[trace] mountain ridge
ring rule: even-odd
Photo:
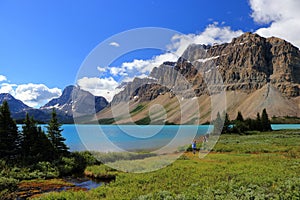
[[[134,115],[128,114],[123,116],[115,111],[113,112],[109,109],[121,107],[117,105],[129,103],[129,111],[134,110],[137,106],[142,105],[150,111],[152,103],[154,101],[163,106],[169,115],[166,120],[170,122],[180,124],[189,122],[188,118],[183,121],[180,119],[180,110],[178,106],[173,107],[172,109],[178,110],[179,114],[173,113],[177,117],[171,116],[171,111],[168,111],[168,103],[174,96],[179,98],[178,105],[182,99],[202,99],[206,104],[199,102],[202,115],[199,123],[203,123],[207,120],[212,119],[215,117],[211,110],[203,107],[211,107],[211,102],[204,96],[216,96],[222,91],[226,93],[228,99],[226,104],[227,110],[231,117],[235,117],[236,113],[240,111],[247,117],[255,117],[257,112],[261,112],[262,107],[266,107],[271,116],[295,116],[300,117],[300,97],[300,52],[298,48],[282,39],[273,37],[267,38],[262,37],[257,34],[245,33],[239,37],[235,38],[229,43],[210,45],[197,45],[193,44],[187,47],[183,54],[176,63],[166,62],[152,70],[148,78],[144,79],[135,78],[131,83],[127,84],[123,91],[115,95],[111,103],[111,107],[104,110],[98,114],[98,119],[111,118],[118,119],[114,122],[126,123],[133,120],[127,120],[123,118],[129,117],[134,118],[133,121],[138,121],[150,115],[144,110]],[[235,101],[234,105],[230,104]],[[158,99],[162,99],[161,103]]]

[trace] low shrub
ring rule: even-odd
[[[15,191],[17,189],[17,185],[19,182],[17,179],[4,177],[0,177],[0,191],[6,190],[11,191]]]

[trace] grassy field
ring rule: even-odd
[[[186,152],[176,161],[169,166],[153,172],[135,174],[131,173],[117,172],[103,165],[91,166],[86,169],[86,172],[96,177],[100,177],[106,175],[116,175],[116,179],[108,184],[86,192],[82,191],[74,192],[70,191],[57,193],[53,192],[38,198],[41,199],[136,199],[140,200],[151,199],[243,199],[300,199],[300,130],[291,130],[289,131],[277,131],[262,133],[253,133],[249,135],[221,135],[220,139],[212,152],[202,159],[190,152]],[[143,167],[147,163],[153,163],[153,157],[147,157],[136,161],[128,160],[119,160],[117,164],[129,166],[131,165]]]

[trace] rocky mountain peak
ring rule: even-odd
[[[80,89],[80,87],[71,85],[72,86],[67,86],[63,91],[61,96],[58,98],[53,99],[43,106],[41,109],[48,110],[54,108],[55,108],[59,111],[67,115],[71,116],[75,113],[80,116],[80,115],[91,114],[98,112],[108,105],[107,101],[104,97],[92,95],[90,92]]]
[[[196,45],[191,45],[184,53],[184,58],[191,62],[196,69],[201,72],[205,72],[212,71],[204,76],[211,76],[215,68],[217,68],[222,77],[227,90],[242,90],[246,92],[250,92],[261,88],[268,83],[270,83],[276,87],[280,92],[289,97],[294,97],[299,95],[299,91],[300,75],[300,50],[290,43],[282,39],[273,37],[269,38],[260,37],[258,34],[246,33],[238,37],[233,39],[231,43],[210,46]]]
[[[187,98],[194,96],[185,91],[192,88],[197,96],[200,96],[209,93],[205,81],[209,80],[219,85],[222,78],[223,85],[227,91],[234,91],[239,90],[246,93],[251,93],[263,87],[269,83],[286,97],[295,97],[300,95],[300,50],[287,41],[275,37],[267,38],[262,37],[255,33],[247,32],[234,39],[229,43],[209,45],[193,44],[187,47],[183,54],[176,63],[169,62],[165,62],[160,66],[153,69],[150,75],[155,81],[136,79],[125,87],[125,89],[114,97],[113,103],[117,103],[122,101],[126,101],[132,98],[133,94],[137,94],[147,97],[146,100],[151,100],[160,93],[154,92],[155,89],[161,91],[176,91],[177,94],[181,94]],[[145,99],[141,97],[139,98],[145,100]]]
[[[231,43],[237,44],[242,43],[256,43],[265,42],[266,38],[262,37],[259,35],[255,33],[247,32],[243,34],[236,38],[233,38]]]

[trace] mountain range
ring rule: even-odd
[[[38,109],[30,107],[25,104],[21,101],[16,99],[11,95],[7,93],[0,94],[0,105],[5,100],[8,102],[12,116],[16,120],[21,122],[25,117],[26,113],[34,117],[34,119],[40,122],[48,122],[50,118],[53,107],[57,112],[58,117],[61,123],[73,123],[73,115],[80,116],[92,115],[92,114],[100,111],[108,105],[107,100],[103,97],[99,96],[95,96],[88,92],[81,89],[77,86],[67,86],[63,91],[61,96],[57,98],[51,100],[46,104]],[[73,101],[75,95],[77,101]]]
[[[100,121],[111,121],[122,124],[150,122],[155,124],[165,122],[179,124],[198,124],[213,120],[216,116],[213,107],[225,107],[231,119],[235,118],[238,111],[242,112],[243,116],[253,118],[266,107],[270,117],[292,116],[300,117],[300,53],[299,49],[283,39],[273,37],[265,38],[253,33],[246,33],[236,38],[229,43],[209,45],[199,45],[193,44],[188,47],[177,62],[165,62],[153,69],[148,78],[136,78],[124,88],[121,92],[114,96],[110,106],[99,112],[97,116]],[[220,98],[221,93],[225,98]],[[193,101],[198,102],[196,106]]]
[[[109,104],[104,97],[96,96],[75,86],[67,86],[60,97],[52,100],[38,109],[32,108],[8,94],[0,94],[0,105],[4,99],[8,101],[14,119],[23,119],[26,112],[34,116],[37,120],[45,122],[49,120],[52,109],[56,109],[62,123],[73,122],[73,118],[79,122],[92,122],[126,124],[160,124],[164,123],[179,124],[199,124],[211,121],[216,117],[215,108],[224,108],[231,119],[235,118],[238,111],[242,112],[243,116],[253,118],[266,107],[270,117],[280,117],[287,116],[300,117],[300,53],[299,49],[283,39],[273,37],[265,38],[253,33],[246,33],[236,38],[229,43],[209,45],[191,44],[176,62],[165,62],[153,69],[147,78],[136,78],[131,82],[122,84],[123,90],[114,96]]]

